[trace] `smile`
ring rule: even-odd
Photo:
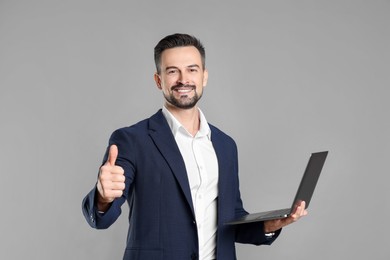
[[[178,85],[180,86],[176,86],[172,87],[172,91],[174,91],[180,94],[187,94],[194,90],[195,90],[195,86],[191,85]]]
[[[188,93],[192,91],[194,89],[190,88],[192,89],[176,89],[175,91],[179,92],[180,93]]]

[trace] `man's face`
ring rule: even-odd
[[[201,97],[203,92],[203,88],[206,86],[208,75],[207,71],[203,69],[202,64],[201,56],[198,50],[192,46],[187,46],[185,47],[179,47],[168,49],[163,51],[161,57],[161,70],[160,74],[155,74],[154,78],[158,88],[161,89],[166,100],[168,106],[183,109],[188,109],[193,108]]]

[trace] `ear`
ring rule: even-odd
[[[157,88],[161,89],[160,90],[162,89],[161,84],[161,78],[160,76],[156,71],[154,75],[154,80],[156,84]]]
[[[206,87],[208,80],[208,71],[206,68],[203,73],[203,87]]]

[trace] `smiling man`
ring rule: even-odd
[[[208,74],[204,67],[201,56],[197,48],[193,46],[185,46],[183,47],[178,47],[165,50],[161,55],[161,63],[159,62],[157,66],[157,71],[155,75],[155,80],[158,88],[162,90],[164,96],[167,102],[165,106],[169,106],[169,109],[190,109],[194,107],[202,96],[203,90],[207,83]]]
[[[233,219],[248,214],[244,209],[241,201],[238,180],[238,167],[237,148],[234,140],[217,128],[207,122],[204,115],[197,105],[207,83],[208,73],[205,67],[205,50],[200,41],[194,37],[186,34],[174,34],[166,37],[157,44],[154,51],[156,70],[154,77],[157,88],[161,90],[165,100],[162,109],[152,116],[134,125],[116,130],[111,136],[104,160],[99,172],[97,183],[83,201],[83,212],[89,224],[96,229],[108,228],[119,217],[123,203],[127,201],[130,208],[128,238],[123,260],[179,260],[190,259],[211,260],[215,259],[228,260],[236,259],[235,242],[270,245],[278,236],[282,227],[296,221],[307,213],[303,202],[289,218],[233,226],[224,224]]]

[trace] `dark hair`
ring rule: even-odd
[[[157,71],[159,75],[161,71],[161,57],[162,53],[164,50],[173,48],[177,47],[194,46],[199,52],[201,56],[203,69],[205,68],[205,51],[204,47],[200,41],[200,40],[193,36],[186,34],[181,34],[177,33],[175,34],[169,35],[159,41],[159,43],[155,46],[154,51],[154,58]]]

